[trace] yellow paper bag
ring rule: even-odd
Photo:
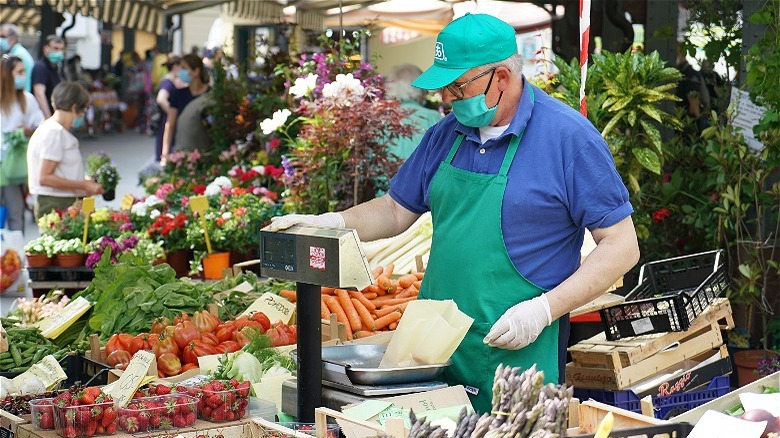
[[[388,346],[379,368],[401,367],[438,364],[445,363],[452,355],[464,338],[474,319],[458,310],[457,305],[451,300],[440,301],[436,300],[416,300],[409,303]]]

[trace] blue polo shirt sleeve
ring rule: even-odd
[[[33,68],[32,73],[31,81],[33,85],[40,84],[46,85],[48,81],[48,72],[45,66],[40,63],[35,63]]]

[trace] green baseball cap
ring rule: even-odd
[[[464,73],[472,68],[504,60],[518,52],[514,28],[502,20],[486,14],[472,14],[468,13],[450,23],[438,34],[434,52],[434,63],[413,82],[413,86],[424,89],[440,89],[453,82]]]

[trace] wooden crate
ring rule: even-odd
[[[572,357],[573,362],[581,366],[595,366],[619,369],[635,365],[657,354],[670,346],[686,341],[707,330],[718,331],[723,328],[732,329],[734,325],[730,303],[727,299],[721,298],[712,303],[699,318],[697,318],[688,330],[680,332],[672,332],[639,336],[609,342],[603,332],[589,339],[582,341],[568,349]]]
[[[12,437],[17,435],[18,427],[24,424],[29,424],[29,415],[24,418],[14,415],[4,410],[0,410],[0,436],[8,436]],[[7,433],[10,432],[10,435]]]
[[[591,400],[578,403],[577,416],[577,424],[570,424],[569,435],[573,432],[583,434],[596,432],[601,422],[608,412],[612,412],[614,419],[613,430],[618,430],[657,425],[669,424],[669,421],[657,419]]]
[[[257,435],[252,435],[251,419],[245,418],[246,419],[223,423],[214,423],[201,420],[197,420],[191,427],[140,433],[131,435],[123,432],[118,432],[110,436],[116,438],[124,438],[137,437],[141,436],[145,438],[153,437],[174,436],[185,438],[194,438],[199,435],[203,435],[209,438],[211,438],[221,435],[225,438],[253,438]],[[62,438],[53,430],[37,430],[32,424],[28,423],[19,426],[17,430],[19,434],[14,438]]]
[[[321,407],[315,409],[315,422],[314,424],[317,438],[328,438],[327,433],[327,421],[328,417],[349,423],[364,428],[369,436],[380,436],[394,438],[406,438],[409,432],[405,428],[403,419],[393,418],[387,420],[387,427],[384,427],[374,422],[359,420],[348,416],[340,412],[327,408]],[[252,419],[252,438],[258,438],[277,437],[292,438],[312,438],[312,435],[291,429],[282,425],[265,420],[260,418]]]
[[[711,326],[683,340],[673,348],[661,351],[637,363],[624,366],[620,360],[618,354],[611,354],[607,356],[611,361],[597,364],[582,364],[577,362],[567,363],[565,372],[567,384],[584,388],[592,388],[616,390],[624,389],[659,372],[682,362],[723,347],[723,339],[718,325],[714,323]]]

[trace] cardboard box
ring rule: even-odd
[[[0,410],[0,438],[14,438],[17,434],[18,427],[23,424],[29,424],[28,419],[22,418],[9,413],[3,410]]]
[[[459,385],[436,390],[385,398],[379,400],[391,402],[397,407],[407,409],[413,409],[416,413],[463,405],[472,406],[463,385]],[[348,438],[364,438],[376,436],[376,431],[359,425],[354,421],[346,421],[337,419],[337,422],[341,428],[342,433]],[[369,422],[375,422],[379,415],[375,415],[367,420]],[[351,407],[347,405],[344,409]]]

